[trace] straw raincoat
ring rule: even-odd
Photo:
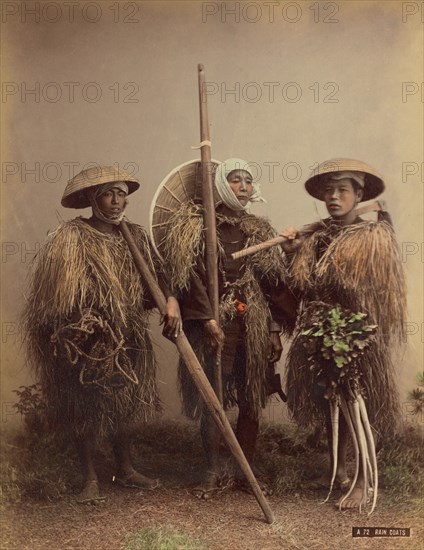
[[[24,317],[29,359],[39,378],[47,401],[49,416],[53,426],[59,429],[69,425],[77,435],[85,436],[95,433],[103,435],[115,432],[119,424],[151,417],[159,403],[155,377],[155,361],[148,329],[149,310],[153,307],[152,299],[143,285],[128,247],[119,231],[105,234],[90,225],[86,219],[80,217],[63,223],[51,233],[35,259],[31,272]],[[79,174],[69,182],[62,200],[64,206],[78,208],[88,206],[86,191],[96,185],[116,180],[127,182],[130,193],[139,187],[134,178],[111,167],[103,167],[95,173],[90,169]],[[159,265],[153,260],[148,236],[143,228],[134,224],[128,225],[143,255],[148,261],[153,272],[159,271]]]

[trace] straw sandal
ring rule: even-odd
[[[134,472],[129,474],[124,477],[114,477],[113,481],[122,487],[127,488],[132,488],[150,490],[157,489],[160,485],[160,481],[157,479],[151,479],[143,475],[138,472]]]
[[[106,497],[99,494],[98,480],[90,480],[86,482],[86,483],[81,493],[77,496],[76,501],[79,504],[97,504],[98,502],[102,502],[106,500]]]

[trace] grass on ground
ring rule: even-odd
[[[167,528],[157,530],[145,529],[127,535],[125,545],[123,550],[205,550],[206,548],[202,542],[198,539],[191,537],[184,533]]]
[[[3,503],[20,501],[26,499],[57,500],[79,491],[82,480],[78,458],[72,441],[63,434],[58,435],[43,431],[21,432],[14,434],[7,434],[3,437],[0,452],[1,466],[0,470],[1,498]],[[261,425],[261,430],[257,446],[256,463],[277,496],[304,492],[311,480],[325,474],[328,468],[328,459],[324,438],[305,430],[300,430],[289,424],[266,423]],[[205,463],[197,424],[192,423],[164,420],[142,426],[134,440],[133,453],[136,465],[140,463],[169,486],[191,484],[197,472],[200,476]],[[421,497],[424,467],[422,444],[422,432],[419,425],[408,425],[400,435],[386,442],[378,457],[380,486],[388,497],[399,503],[409,499],[413,500]],[[106,472],[110,479],[114,468],[114,463],[110,445],[101,444],[97,456],[100,476]]]

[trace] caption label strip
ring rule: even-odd
[[[356,537],[360,538],[365,537],[410,537],[410,528],[406,528],[370,527],[352,527],[352,537]]]

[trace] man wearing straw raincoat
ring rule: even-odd
[[[53,429],[68,432],[75,437],[83,473],[83,489],[78,498],[79,502],[94,503],[102,498],[93,461],[97,438],[108,436],[112,441],[117,465],[114,480],[124,487],[154,488],[158,483],[135,470],[130,454],[130,436],[137,422],[151,418],[159,406],[155,376],[156,368],[148,327],[149,312],[154,306],[152,298],[142,282],[129,249],[117,226],[124,216],[128,195],[139,189],[139,183],[134,177],[111,166],[97,166],[81,172],[68,182],[61,204],[69,208],[93,208],[90,219],[79,217],[63,223],[51,234],[35,259],[24,316],[30,361],[35,368],[47,403],[47,411]],[[160,266],[153,256],[146,231],[138,225],[129,224],[130,230],[140,250],[161,284]],[[180,330],[179,306],[176,300],[168,293],[164,333],[173,335]]]
[[[374,492],[372,510],[375,505],[378,479],[374,440],[381,440],[396,429],[400,416],[397,386],[392,361],[393,345],[403,340],[406,293],[401,261],[390,218],[386,212],[378,212],[378,221],[365,221],[357,216],[354,209],[360,201],[374,199],[384,191],[384,180],[370,165],[351,159],[334,159],[320,165],[317,170],[305,183],[307,193],[324,202],[331,217],[316,224],[315,230],[303,237],[291,228],[282,233],[290,239],[282,246],[291,260],[290,271],[294,290],[302,300],[294,340],[287,360],[287,379],[288,405],[295,419],[302,425],[326,421],[332,468],[331,488],[335,484],[345,493],[336,505],[341,509],[362,509]],[[346,455],[349,436],[357,459],[353,481],[349,479],[346,468]]]
[[[258,432],[260,409],[265,406],[267,396],[275,390],[269,390],[269,380],[274,380],[273,363],[279,360],[282,350],[279,334],[283,331],[290,332],[294,324],[296,304],[293,296],[285,284],[285,268],[283,256],[278,249],[241,260],[231,260],[232,253],[276,235],[266,220],[248,213],[249,203],[261,199],[259,190],[253,183],[252,171],[245,160],[232,158],[218,165],[215,176],[216,218],[218,248],[219,324],[213,318],[213,311],[207,292],[204,258],[205,246],[201,205],[187,200],[168,220],[169,227],[162,250],[172,290],[179,297],[184,325],[184,330],[201,362],[210,381],[214,380],[215,349],[223,342],[221,361],[224,399],[224,407],[238,405],[238,418],[235,432],[247,460],[252,464]],[[183,364],[180,364],[179,374],[185,413],[191,418],[201,418],[201,434],[207,460],[207,474],[197,493],[200,498],[209,498],[222,484],[222,471],[219,459],[219,440],[217,428],[200,399]],[[246,485],[238,474],[240,486]]]

